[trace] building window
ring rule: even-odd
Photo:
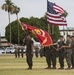
[[[74,35],[74,32],[71,34]]]

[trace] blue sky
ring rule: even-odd
[[[21,10],[19,14],[19,18],[24,17],[28,17],[28,18],[32,16],[40,18],[40,17],[44,16],[44,15],[47,10],[47,0],[11,0],[13,3],[19,7],[20,7]],[[74,21],[74,9],[73,11],[74,5],[74,0],[48,0],[55,3],[63,8],[67,11],[69,15],[68,14],[67,19],[68,27],[74,27],[73,23],[74,25],[73,19]],[[5,34],[5,28],[8,24],[9,23],[8,18],[8,13],[1,9],[1,7],[5,2],[5,0],[0,0],[0,32],[3,37]],[[15,20],[16,20],[16,15],[11,15],[11,22]],[[62,28],[61,26],[60,28]]]

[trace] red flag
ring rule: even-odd
[[[20,22],[21,26],[27,31],[31,33],[36,36],[39,41],[40,42],[42,46],[50,46],[52,44],[52,40],[50,36],[47,32],[43,30],[29,25],[24,23]]]

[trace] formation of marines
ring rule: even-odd
[[[48,66],[44,69],[56,69],[56,59],[58,56],[60,67],[57,69],[64,69],[64,59],[65,57],[66,61],[68,68],[67,66],[66,70],[74,69],[74,36],[67,35],[66,39],[66,43],[64,40],[63,36],[59,36],[61,37],[59,38],[58,43],[54,38],[54,36],[52,36],[53,44],[50,46],[45,47],[41,47],[40,51],[38,47],[35,47],[35,54],[38,59],[38,53],[40,53],[40,57],[41,57],[45,56],[47,65]],[[28,68],[28,69],[32,69],[33,63],[32,59],[33,57],[34,43],[31,38],[30,35],[31,34],[27,35],[25,39],[23,40],[24,44],[25,46],[26,44],[26,60],[29,67]],[[22,51],[21,53],[23,53],[23,48]],[[21,54],[22,56],[23,58],[23,54]],[[19,58],[19,53],[18,56]],[[54,44],[55,43],[57,44]]]
[[[46,60],[48,67],[45,69],[56,69],[56,57],[60,58],[59,59],[59,61],[60,67],[57,69],[64,69],[64,59],[65,57],[66,61],[68,68],[67,66],[66,70],[74,69],[74,36],[70,37],[70,35],[67,35],[66,39],[66,43],[65,41],[64,43],[63,36],[60,36],[60,38],[58,42],[57,41],[57,45],[53,45],[49,47],[46,47],[46,53],[45,51],[46,55],[45,53]],[[53,42],[54,44],[54,39]],[[51,68],[51,66],[52,66],[52,67]]]

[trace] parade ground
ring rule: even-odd
[[[34,55],[33,60],[33,69],[31,70],[27,70],[28,66],[27,67],[26,58],[24,54],[24,58],[19,57],[21,58],[15,58],[14,54],[10,54],[12,55],[8,54],[4,55],[5,54],[1,55],[0,56],[0,75],[74,75],[74,69],[68,70],[63,69],[65,70],[58,70],[59,66],[59,63],[57,59],[57,69],[45,69],[47,66],[46,62],[45,57],[41,58],[40,57],[36,58]],[[65,69],[67,66],[66,61],[65,63]]]

